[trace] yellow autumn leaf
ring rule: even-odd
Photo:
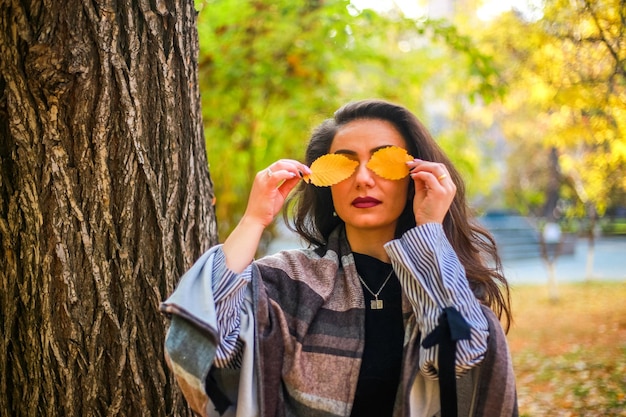
[[[327,154],[318,158],[311,164],[310,168],[312,173],[303,177],[305,181],[320,187],[334,185],[350,177],[359,163],[341,154]]]
[[[376,151],[368,162],[367,167],[380,177],[391,180],[398,180],[403,178],[409,174],[409,169],[405,162],[413,160],[413,156],[409,155],[405,149],[395,146],[390,146]]]

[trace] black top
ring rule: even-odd
[[[351,417],[358,417],[374,416],[379,417],[392,416],[393,408],[400,377],[403,348],[404,330],[402,315],[402,292],[400,284],[394,272],[380,293],[378,299],[383,301],[383,309],[370,309],[370,301],[375,298],[362,284],[365,303],[365,344],[361,367]],[[367,255],[353,253],[357,271],[363,280],[374,293],[378,292],[392,269],[392,265]]]

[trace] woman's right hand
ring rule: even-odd
[[[223,248],[228,268],[235,272],[240,273],[247,267],[254,258],[264,229],[272,222],[283,206],[288,195],[301,179],[300,173],[307,175],[311,174],[309,167],[295,160],[283,159],[275,162],[265,169],[256,174],[249,197],[247,207],[243,216],[239,223],[224,242]]]
[[[244,215],[245,221],[253,221],[266,228],[281,210],[288,195],[291,191],[298,183],[302,179],[300,173],[304,175],[310,174],[310,168],[296,160],[280,159],[256,174],[249,197],[248,203]]]

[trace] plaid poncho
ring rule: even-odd
[[[353,258],[341,229],[330,237],[327,247],[316,250],[287,251],[255,262],[240,276],[227,272],[220,247],[213,248],[201,257],[182,279],[176,291],[160,308],[173,319],[165,341],[168,361],[190,406],[202,416],[259,416],[298,416],[349,417],[360,368],[364,334],[364,301]],[[459,416],[517,416],[514,378],[505,337],[496,316],[487,308],[479,305],[469,289],[460,266],[439,225],[422,225],[386,247],[405,294],[405,350],[402,375],[393,416],[432,416],[438,414],[440,400],[437,380],[437,346],[427,349],[422,347],[423,338],[434,329],[444,308],[452,307],[471,323],[471,339],[459,341],[456,363]]]

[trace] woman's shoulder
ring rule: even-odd
[[[339,266],[339,260],[337,254],[331,251],[323,251],[313,248],[301,248],[280,251],[274,254],[263,257],[254,262],[262,271],[273,270],[279,270],[296,280],[306,280],[315,276],[332,274],[334,276]]]

